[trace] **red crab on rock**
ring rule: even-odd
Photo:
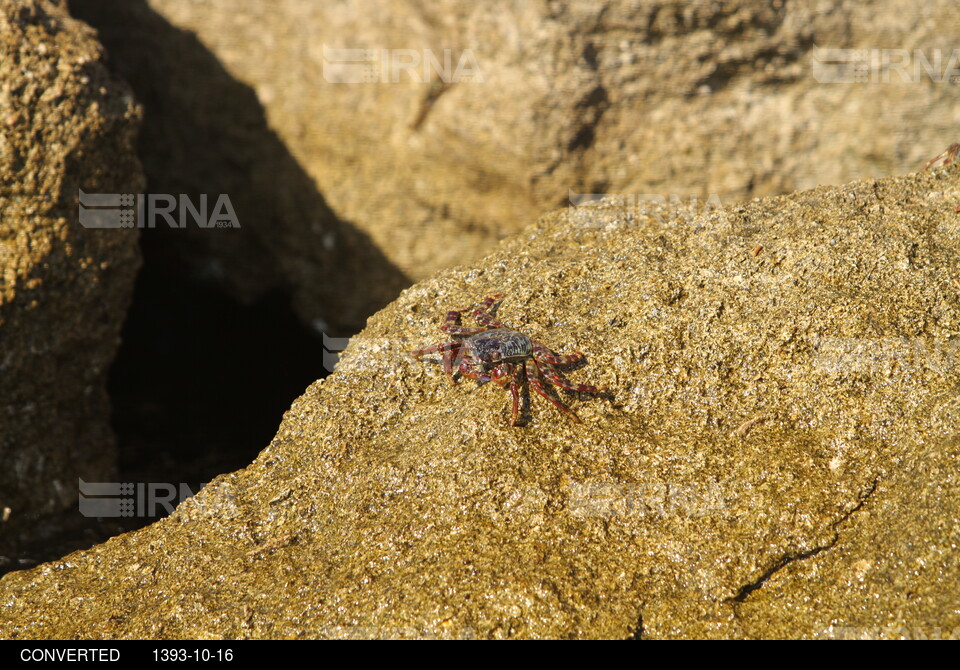
[[[512,414],[511,425],[517,426],[520,404],[519,388],[524,378],[535,391],[577,422],[582,422],[573,411],[544,388],[543,379],[556,386],[572,391],[598,394],[607,392],[605,388],[573,383],[561,377],[554,366],[566,366],[580,362],[585,356],[579,352],[567,355],[560,355],[540,343],[517,331],[507,328],[497,318],[493,306],[504,294],[496,294],[487,298],[473,313],[478,327],[461,326],[461,316],[466,310],[448,312],[441,330],[452,338],[446,342],[410,352],[414,358],[419,359],[428,354],[441,353],[443,370],[456,386],[455,368],[461,375],[482,382],[492,381],[504,388],[509,388],[512,395]]]

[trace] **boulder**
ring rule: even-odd
[[[0,5],[0,398],[0,551],[6,556],[19,532],[44,532],[38,519],[77,505],[78,479],[112,482],[115,472],[115,451],[106,386],[107,372],[119,345],[120,331],[140,262],[137,229],[119,226],[119,195],[143,191],[143,177],[133,146],[141,114],[128,88],[103,66],[104,53],[90,27],[70,17],[63,2],[55,0],[18,1]],[[114,206],[105,210],[106,221],[119,227],[89,228],[81,224],[80,191],[93,195],[113,194]],[[98,225],[93,213],[86,224]]]
[[[960,502],[960,372],[959,169],[953,166],[898,178],[855,182],[719,208],[657,209],[614,200],[551,212],[473,266],[447,270],[408,289],[352,340],[334,374],[311,386],[288,410],[275,438],[248,468],[218,478],[161,522],[0,581],[0,634],[9,638],[180,638],[397,637],[516,638],[957,636],[960,566],[954,558]],[[510,426],[510,394],[495,384],[450,384],[435,356],[414,361],[408,352],[444,341],[444,315],[503,292],[497,315],[503,323],[563,354],[582,350],[587,360],[564,370],[569,381],[606,386],[608,395],[554,391],[583,421],[578,424],[534,392],[521,409],[521,427]]]

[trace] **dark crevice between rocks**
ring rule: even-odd
[[[286,410],[311,382],[325,376],[321,336],[303,325],[291,309],[288,296],[280,289],[270,292],[248,307],[215,288],[170,270],[152,246],[149,231],[142,242],[145,262],[123,332],[123,343],[114,364],[108,386],[113,406],[113,426],[118,438],[121,475],[137,481],[165,481],[206,482],[217,475],[245,467],[272,439]]]
[[[217,475],[246,467],[269,444],[290,404],[315,380],[325,376],[320,335],[305,327],[290,309],[288,296],[276,290],[247,307],[211,286],[184,278],[183,274],[171,270],[149,232],[141,240],[145,260],[122,333],[123,342],[112,367],[108,385],[113,411],[112,422],[117,438],[119,457],[117,483],[170,485],[194,493]],[[167,515],[164,505],[157,505],[155,510],[138,508],[131,517],[86,518],[77,507],[40,522],[30,540],[19,544],[0,568],[0,573],[27,568],[103,542],[113,535],[143,527]]]

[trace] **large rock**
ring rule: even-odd
[[[147,109],[145,160],[150,175],[200,189],[217,175],[238,176],[227,184],[234,194],[246,185],[271,215],[243,215],[267,251],[221,257],[218,265],[230,283],[247,287],[267,258],[276,258],[277,273],[294,286],[302,315],[330,318],[332,295],[356,298],[398,283],[385,282],[376,263],[359,263],[366,270],[341,273],[337,261],[349,256],[348,242],[326,249],[325,240],[340,239],[327,208],[365,233],[393,268],[413,279],[480,258],[545,210],[566,204],[572,193],[625,193],[646,199],[695,196],[724,202],[909,171],[945,142],[958,124],[955,47],[960,37],[960,6],[951,0],[885,3],[883,7],[839,1],[689,3],[678,0],[643,2],[476,2],[472,0],[265,3],[254,0],[85,0],[75,8],[100,28],[120,70],[133,82]],[[269,127],[305,174],[295,174],[251,129]],[[326,204],[304,205],[313,184]],[[243,97],[229,93],[223,75],[245,88]],[[152,113],[165,115],[160,127],[150,122]],[[347,282],[365,289],[351,295]]]
[[[955,554],[960,503],[960,407],[957,334],[960,329],[960,284],[958,279],[960,168],[858,183],[703,211],[640,210],[614,202],[553,212],[471,268],[449,270],[408,290],[353,340],[335,374],[312,386],[288,411],[276,437],[248,469],[220,477],[165,520],[83,552],[0,580],[0,631],[7,637],[815,637],[955,634],[960,625],[956,607],[960,570]],[[589,362],[567,376],[610,387],[610,397],[560,395],[585,421],[575,424],[535,394],[519,428],[509,426],[509,394],[493,384],[450,386],[437,364],[411,361],[408,351],[440,340],[443,315],[497,292],[506,293],[498,317],[563,353],[582,349]]]
[[[135,228],[86,229],[78,220],[78,192],[118,194],[142,192],[144,178],[132,148],[140,114],[127,87],[111,76],[103,66],[103,52],[90,27],[68,16],[64,3],[53,0],[19,1],[0,4],[0,463],[0,552],[7,555],[13,535],[24,530],[37,531],[37,519],[77,504],[77,480],[112,481],[116,459],[105,385],[108,368],[118,347],[120,330],[140,260]]]

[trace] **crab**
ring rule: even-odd
[[[953,143],[948,148],[926,163],[922,169],[924,171],[936,166],[947,166],[957,161],[957,157],[960,152],[960,143]],[[960,213],[960,205],[958,205],[953,212]]]
[[[440,330],[451,337],[448,341],[410,352],[416,360],[430,354],[441,353],[444,372],[453,384],[457,385],[456,372],[482,383],[491,381],[510,390],[512,397],[512,409],[511,426],[517,426],[520,407],[520,388],[525,378],[530,387],[577,423],[582,423],[579,417],[566,405],[547,391],[544,385],[544,379],[551,384],[570,391],[603,394],[608,389],[591,385],[573,383],[561,377],[554,366],[567,366],[580,362],[585,356],[580,352],[564,355],[558,354],[539,342],[502,324],[496,316],[496,307],[504,294],[495,294],[486,298],[472,314],[478,326],[470,327],[461,325],[462,314],[470,310],[449,311]]]
[[[925,164],[922,170],[926,170],[936,166],[947,166],[956,161],[957,157],[960,152],[960,143],[955,143],[950,145],[947,149],[936,156]]]

